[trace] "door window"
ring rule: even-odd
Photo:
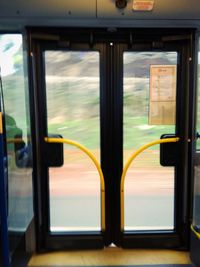
[[[124,52],[123,58],[124,68],[124,76],[123,83],[124,89],[123,126],[123,140],[124,154],[123,159],[125,164],[132,153],[145,144],[160,139],[161,135],[166,134],[175,134],[176,114],[176,82],[177,52]],[[125,230],[173,230],[174,226],[175,198],[174,194],[175,188],[175,180],[174,167],[162,167],[159,160],[160,154],[159,144],[151,147],[136,158],[127,173],[125,184]]]
[[[194,190],[193,209],[193,227],[194,225],[196,231],[200,232],[200,159],[199,161],[200,155],[200,139],[198,138],[196,142],[196,153],[194,171]],[[200,128],[200,52],[198,52],[198,59],[197,78],[197,107],[196,126],[196,130],[199,134]]]
[[[54,134],[58,134],[67,139],[76,141],[90,150],[100,162],[100,120],[99,93],[100,89],[99,68],[99,52],[75,51],[45,51],[45,73],[47,104],[47,119],[48,135]],[[49,168],[49,186],[50,232],[57,232],[80,231],[101,231],[101,209],[100,186],[100,180],[99,175],[94,165],[88,157],[80,150],[72,146],[64,145],[64,165],[60,168]]]
[[[29,102],[26,65],[23,50],[23,39],[21,34],[0,34],[0,73],[2,80],[2,91],[1,93],[4,104],[4,108],[6,147],[7,157],[5,161],[7,165],[7,171],[5,172],[6,180],[6,189],[8,205],[7,204],[8,216],[8,228],[10,245],[10,255],[13,255],[15,250],[20,242],[23,235],[27,230],[34,216],[33,211],[32,164],[32,145],[30,123]]]

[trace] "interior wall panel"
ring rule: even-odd
[[[0,0],[0,18],[8,18],[6,17],[15,18],[25,18],[30,17],[28,18],[37,17],[44,18],[44,19],[49,17],[58,18],[96,18],[96,0],[73,0],[75,1],[67,0]]]
[[[159,19],[163,20],[172,19],[200,19],[200,0],[155,0],[154,4],[154,8],[151,12],[132,11],[133,0],[127,0],[127,7],[121,10],[115,7],[115,0],[97,0],[97,17],[99,18],[126,19]]]
[[[193,27],[200,28],[200,0],[155,0],[154,10],[150,12],[134,12],[132,9],[133,0],[127,0],[127,7],[120,10],[116,8],[115,4],[116,0],[44,0],[0,0],[0,31],[6,31],[23,30],[26,26],[73,27],[157,27]]]

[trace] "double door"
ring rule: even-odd
[[[190,37],[191,31],[183,35],[181,31],[159,31],[119,29],[57,29],[41,31],[30,29],[30,60],[32,116],[32,125],[34,145],[34,169],[35,203],[38,249],[89,248],[108,246],[112,244],[124,247],[186,247],[188,243],[189,229],[189,198],[188,175],[190,171],[188,167],[189,145],[189,106],[190,98],[189,91]]]

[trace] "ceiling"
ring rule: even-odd
[[[44,26],[87,26],[103,27],[107,26],[128,27],[164,27],[162,26],[177,27],[200,27],[200,0],[154,0],[154,8],[151,12],[132,11],[133,0],[127,0],[127,6],[123,9],[116,8],[115,4],[115,0],[44,0],[0,0],[0,19],[1,29],[8,28],[22,28],[27,25]]]

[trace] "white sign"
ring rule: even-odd
[[[175,101],[176,99],[176,70],[176,65],[151,65],[150,70],[150,97],[151,101]]]
[[[152,11],[154,6],[154,0],[133,0],[133,10],[136,11]]]
[[[175,124],[176,110],[176,93],[177,73],[177,69],[176,65],[150,65],[150,92],[149,115],[149,124],[156,125],[171,125]]]

